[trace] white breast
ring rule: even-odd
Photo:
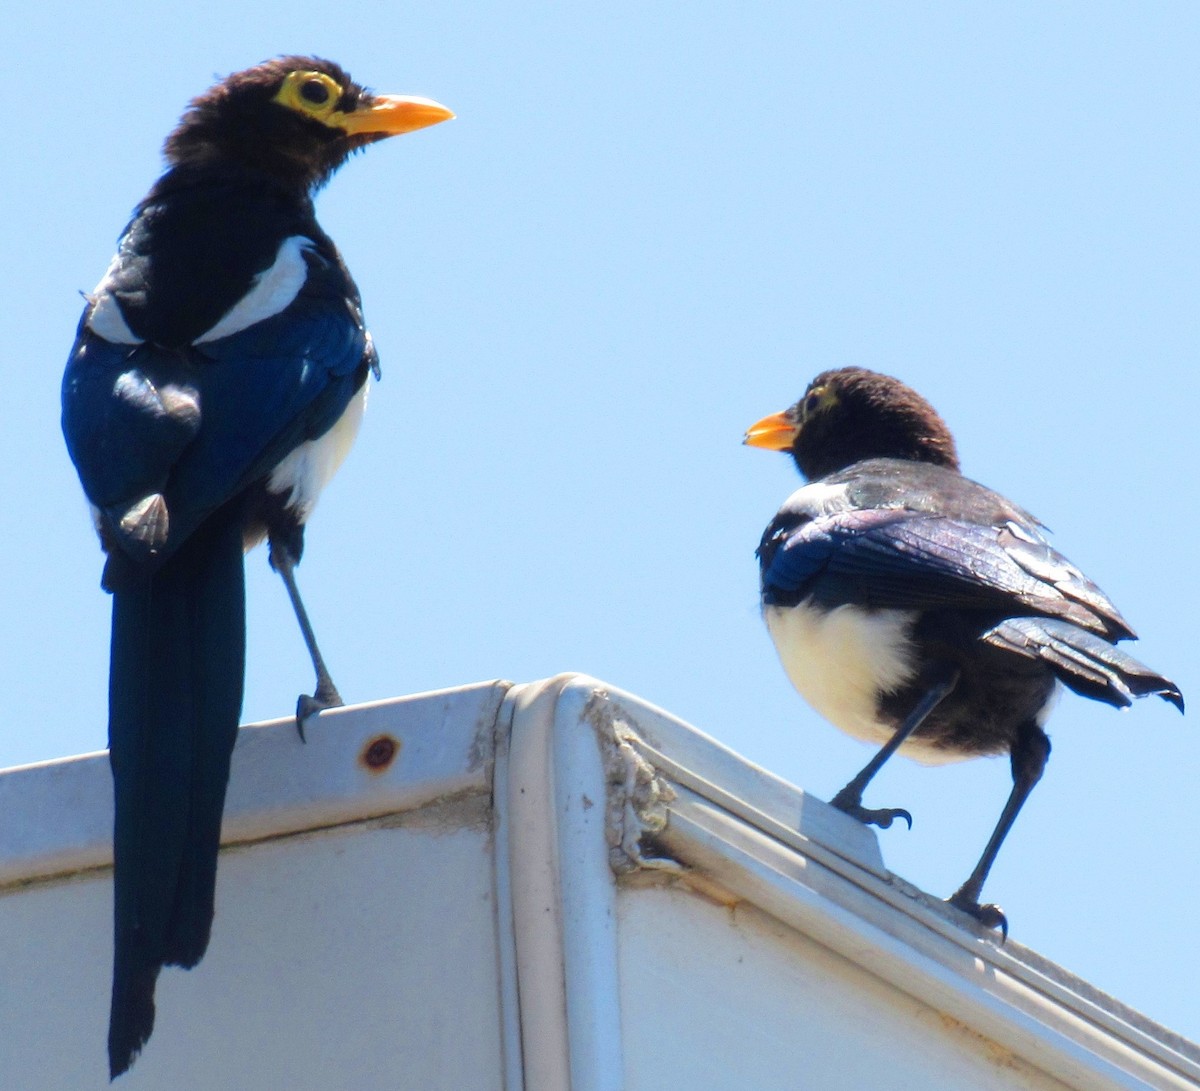
[[[786,672],[796,689],[817,712],[851,737],[880,746],[892,736],[894,728],[876,717],[877,696],[896,691],[913,677],[916,667],[911,631],[917,614],[906,610],[868,610],[851,604],[828,611],[818,609],[806,601],[794,607],[765,606],[764,618]],[[924,762],[939,763],[957,759],[955,755],[926,746],[919,739],[906,743],[901,749],[908,756]]]

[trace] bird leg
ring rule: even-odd
[[[294,573],[295,561],[293,554],[284,544],[272,540],[270,544],[270,563],[279,574],[284,582],[316,674],[316,687],[313,695],[300,694],[296,709],[296,724],[301,740],[305,741],[304,722],[312,715],[326,708],[339,707],[344,703],[330,675],[315,639],[315,635],[299,592]]]
[[[831,799],[831,805],[866,824],[887,828],[898,818],[903,818],[911,830],[912,818],[906,810],[899,808],[867,809],[861,805],[863,792],[881,767],[927,718],[944,698],[952,691],[960,674],[956,668],[946,677],[934,683],[889,740],[854,778]]]
[[[1011,755],[1013,786],[996,826],[978,862],[968,879],[948,900],[950,904],[973,917],[987,928],[998,928],[1007,939],[1007,917],[996,904],[980,904],[979,899],[982,888],[1002,844],[1029,794],[1041,778],[1050,752],[1050,741],[1040,727],[1031,724],[1014,743]]]

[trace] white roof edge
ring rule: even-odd
[[[519,1002],[504,1011],[505,1066],[510,1085],[528,1091],[617,1090],[622,1086],[615,902],[621,876],[663,874],[709,892],[716,886],[762,909],[882,979],[1071,1084],[1093,1088],[1194,1088],[1200,1084],[1200,1049],[1015,942],[1004,944],[885,870],[873,832],[756,767],[659,708],[584,675],[571,674],[521,686],[489,682],[326,712],[308,725],[308,744],[301,744],[290,719],[242,728],[235,753],[222,841],[242,842],[379,817],[459,797],[493,795],[501,973]],[[0,887],[110,864],[111,782],[105,753],[0,771]],[[387,760],[370,766],[373,743]]]
[[[302,743],[291,718],[241,727],[235,748],[222,833],[222,844],[251,841],[410,810],[447,797],[490,792],[496,720],[509,683],[496,681],[324,711],[306,725],[307,743]],[[0,771],[0,865],[0,887],[111,865],[112,786],[106,751],[100,753]],[[381,743],[367,760],[371,744]]]
[[[702,886],[715,884],[824,944],[828,948],[1070,1085],[1094,1088],[1195,1088],[1200,1080],[1200,1049],[1013,941],[1006,943],[883,869],[873,832],[739,758],[670,714],[586,676],[561,676],[512,691],[512,750],[504,768],[497,766],[497,800],[505,790],[514,829],[522,814],[543,819],[545,845],[509,841],[517,936],[516,973],[521,983],[526,1057],[553,1058],[557,1067],[526,1075],[526,1091],[569,1087],[620,1088],[617,1014],[594,1006],[616,969],[615,936],[595,941],[613,930],[616,873],[694,869]],[[603,875],[592,866],[598,846],[608,849],[611,869]],[[524,997],[532,992],[545,1000],[545,1010],[531,1016]]]

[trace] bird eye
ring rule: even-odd
[[[327,102],[330,96],[329,90],[325,84],[316,79],[308,79],[299,87],[299,94],[307,101],[317,105],[321,105]]]
[[[327,119],[336,109],[336,105],[343,93],[343,89],[333,78],[319,71],[306,70],[289,72],[275,97],[275,101],[297,112],[328,123]]]
[[[821,403],[821,397],[819,393],[815,391],[808,394],[804,403],[804,412],[806,416],[813,414],[817,411]]]

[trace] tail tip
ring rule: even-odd
[[[130,1068],[152,1035],[155,1019],[154,987],[160,967],[155,964],[128,976],[119,973],[115,975],[108,1036],[108,1050],[110,1083]]]
[[[109,1062],[110,1083],[130,1069],[149,1038],[149,1032],[143,1036],[139,1035],[127,1040],[116,1042],[110,1033],[108,1056]]]

